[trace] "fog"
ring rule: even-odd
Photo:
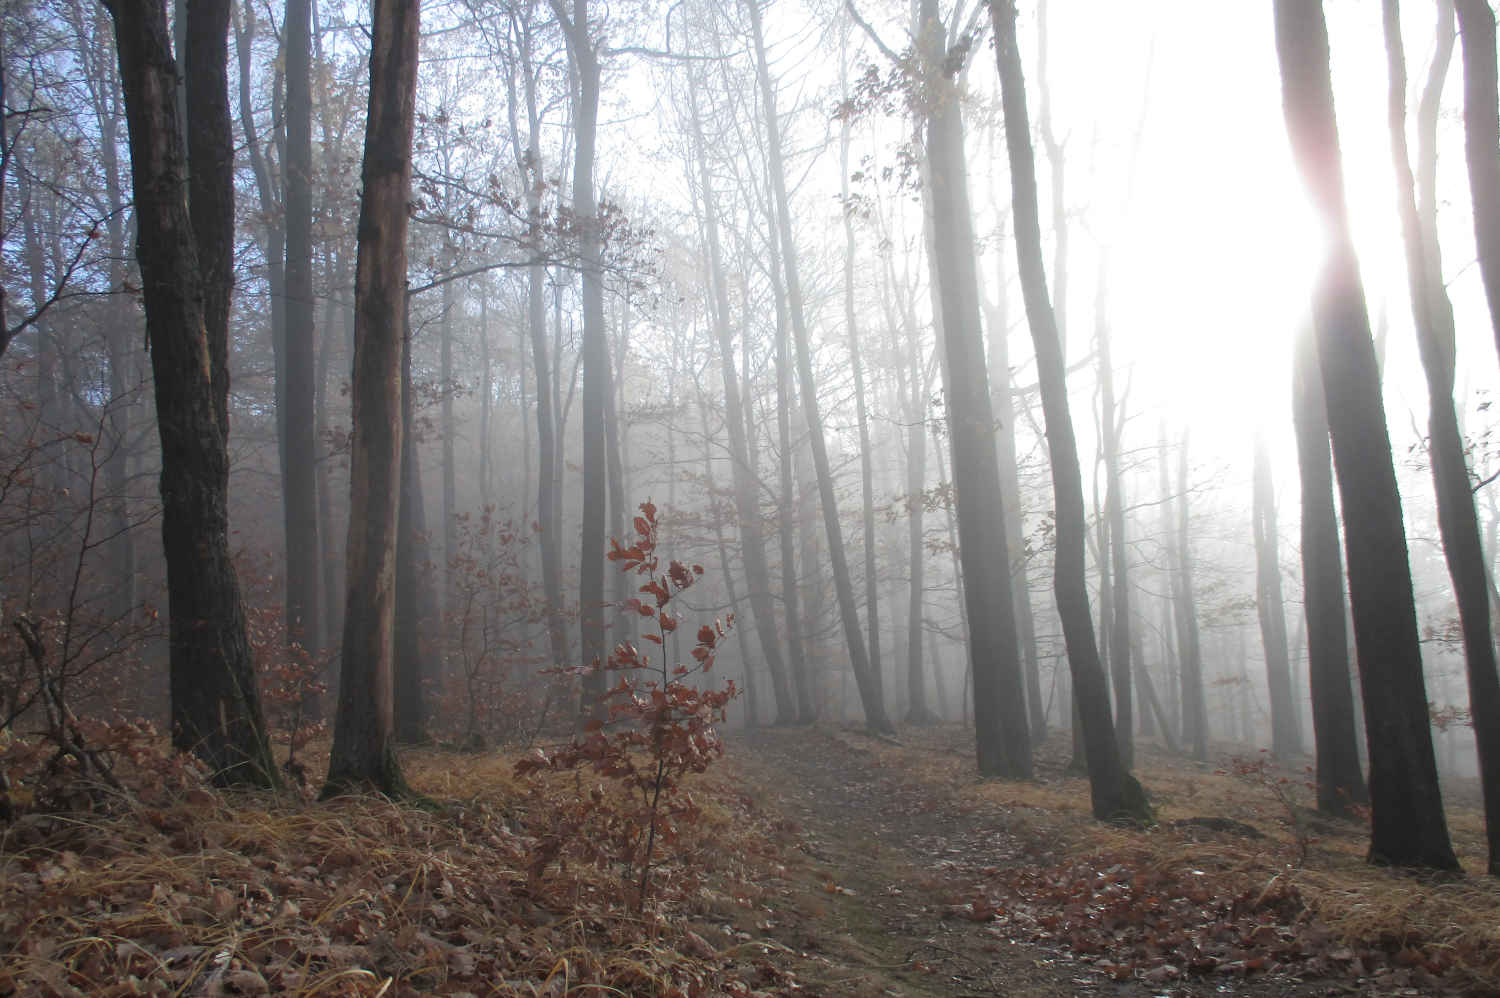
[[[1032,738],[1071,729],[1073,680],[1053,592],[1057,515],[1039,372],[1018,269],[1014,198],[992,27],[986,5],[778,0],[759,11],[779,149],[773,158],[753,27],[745,4],[627,2],[594,9],[589,29],[602,69],[594,180],[601,213],[607,468],[585,459],[585,299],[574,171],[580,129],[568,39],[546,3],[446,0],[424,4],[407,250],[412,474],[403,493],[410,574],[398,578],[397,666],[419,677],[426,737],[483,744],[524,739],[577,707],[549,669],[579,665],[585,480],[595,470],[609,483],[605,534],[629,546],[640,503],[655,505],[660,555],[704,570],[674,606],[685,626],[666,651],[686,660],[699,624],[735,618],[702,685],[737,684],[728,725],[869,722],[856,671],[867,653],[892,722],[971,721],[974,668],[1018,671]],[[1143,744],[1183,740],[1185,614],[1199,629],[1208,741],[1240,754],[1273,745],[1264,578],[1257,582],[1252,476],[1259,441],[1274,490],[1276,562],[1300,755],[1314,753],[1293,393],[1293,345],[1315,327],[1311,304],[1332,241],[1290,148],[1270,8],[1178,0],[1143,5],[1021,3],[1019,26],[1047,283],[1061,336],[1087,521],[1086,582],[1106,673],[1118,676],[1110,495],[1121,503],[1129,602],[1126,683],[1135,711],[1114,716]],[[60,0],[28,0],[5,7],[4,321],[4,433],[0,437],[0,604],[75,627],[61,658],[86,702],[166,721],[166,594],[157,478],[160,467],[123,106],[108,17]],[[230,541],[262,670],[283,662],[289,579],[318,591],[299,633],[319,675],[336,685],[346,570],[357,228],[370,38],[364,5],[316,3],[311,82],[313,528],[287,540],[290,392],[286,284],[286,70],[280,4],[236,5],[228,41],[237,202],[229,360]],[[1386,51],[1378,5],[1337,0],[1326,8],[1349,219],[1375,338],[1414,588],[1437,759],[1445,780],[1477,776],[1464,651],[1427,454],[1429,396],[1414,328],[1388,123]],[[935,182],[925,129],[940,91],[959,101],[967,198],[978,298],[956,303],[983,342],[1005,543],[1018,626],[1007,650],[975,650],[958,525],[943,295],[934,285]],[[1478,259],[1465,148],[1463,66],[1453,51],[1436,118],[1435,226],[1456,327],[1456,405],[1490,577],[1498,528],[1494,336]],[[1441,32],[1436,4],[1409,4],[1403,16],[1411,132]],[[923,78],[912,25],[939,5],[949,91]],[[621,603],[641,580],[605,567],[607,645],[642,639]],[[837,538],[829,530],[813,437],[825,443]],[[556,432],[548,484],[538,395]],[[784,181],[792,245],[780,233],[775,180]],[[847,560],[853,606],[841,607],[835,564]],[[0,716],[22,706],[20,667],[15,671]],[[551,542],[560,572],[549,595],[543,564]],[[801,325],[815,394],[797,368]],[[843,610],[853,614],[865,649],[854,652]],[[286,567],[300,550],[316,577]]]

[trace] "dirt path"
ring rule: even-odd
[[[730,746],[730,763],[759,807],[787,818],[785,873],[775,883],[765,885],[769,922],[755,928],[789,948],[783,958],[793,966],[805,993],[847,996],[1096,996],[1297,995],[1356,993],[1354,988],[1264,978],[1236,979],[1226,992],[1224,980],[1176,981],[1154,987],[1140,980],[1116,981],[1090,963],[1063,952],[1008,939],[1002,920],[992,919],[975,885],[1007,867],[1026,863],[1028,844],[1007,831],[1007,817],[999,807],[963,804],[952,794],[936,793],[902,773],[882,765],[870,750],[876,743],[860,731],[780,730],[737,734]]]

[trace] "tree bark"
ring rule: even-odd
[[[1009,162],[1011,169],[1013,214],[1024,301],[1036,353],[1056,506],[1056,546],[1054,585],[1084,737],[1094,816],[1102,820],[1141,819],[1150,814],[1143,790],[1122,765],[1114,733],[1105,676],[1100,662],[1089,608],[1084,561],[1085,522],[1080,467],[1067,396],[1065,360],[1046,285],[1037,203],[1035,168],[1020,57],[1016,36],[1016,10],[1012,0],[991,0],[990,9],[995,36]]]
[[[228,149],[206,145],[200,148],[201,229],[190,216],[184,192],[186,157],[176,122],[176,67],[172,58],[164,8],[147,0],[110,0],[128,123],[141,269],[162,453],[162,529],[168,576],[171,715],[173,746],[203,758],[218,782],[273,786],[278,780],[263,722],[243,605],[229,547],[227,504],[228,479],[226,373],[214,366],[224,358],[224,342],[212,343],[207,301],[227,303],[229,270],[215,268],[207,278],[199,265],[198,236],[227,240],[232,255],[232,190]],[[187,74],[199,89],[195,99],[206,131],[221,137],[228,133],[226,66],[227,6],[204,2],[193,17],[198,48]],[[225,246],[210,246],[206,254],[219,264],[226,258]],[[227,201],[230,212],[227,225],[221,213]]]
[[[1437,269],[1426,261],[1429,254],[1418,209],[1405,132],[1406,74],[1397,0],[1384,0],[1383,9],[1390,84],[1389,122],[1414,322],[1429,395],[1429,451],[1437,501],[1440,533],[1458,607],[1488,835],[1488,873],[1500,875],[1500,683],[1491,628],[1487,573],[1464,442],[1453,399],[1456,349],[1452,307]]]
[[[1349,230],[1332,93],[1327,29],[1321,4],[1298,0],[1275,0],[1275,25],[1288,133],[1301,172],[1333,241],[1314,296],[1314,323],[1345,529],[1346,557],[1369,748],[1372,827],[1370,862],[1455,870],[1458,865],[1449,838],[1433,752],[1413,592],[1401,509],[1380,389],[1379,374],[1361,280]]]
[[[325,796],[364,787],[393,796],[408,793],[394,750],[394,659],[395,564],[403,447],[401,366],[406,298],[406,242],[419,33],[420,0],[374,0],[370,92],[363,164],[355,295],[356,305],[350,524],[346,558],[347,590],[339,702]]]

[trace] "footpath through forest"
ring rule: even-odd
[[[807,993],[856,996],[1269,995],[1410,995],[1491,992],[1473,982],[1428,973],[1416,948],[1396,945],[1394,954],[1348,944],[1306,908],[1289,875],[1265,875],[1259,860],[1299,844],[1278,836],[1275,794],[1260,793],[1268,809],[1249,803],[1261,826],[1224,817],[1165,823],[1159,834],[1180,838],[1188,851],[1201,845],[1202,869],[1188,869],[1188,883],[1176,877],[1160,853],[1133,851],[1127,842],[1148,833],[1101,829],[1086,816],[1086,800],[1075,801],[1076,819],[1020,802],[1014,785],[973,777],[965,732],[952,729],[905,733],[900,743],[850,729],[741,732],[731,741],[728,764],[761,805],[791,819],[788,868],[775,886],[778,910],[766,934],[787,946]],[[1063,759],[1043,755],[1040,768],[1060,782]],[[1045,786],[1024,792],[1027,800],[1047,799]],[[1323,826],[1325,835],[1360,833],[1352,828]],[[1140,868],[1130,861],[1150,856],[1156,868]],[[1163,779],[1169,799],[1185,792]],[[1247,799],[1263,788],[1242,780]],[[1209,807],[1220,803],[1204,793],[1196,803]]]

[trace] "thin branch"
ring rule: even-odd
[[[884,42],[873,28],[861,15],[854,4],[854,0],[846,0],[846,10],[854,21],[865,33],[877,47],[891,62],[899,65],[904,60]]]

